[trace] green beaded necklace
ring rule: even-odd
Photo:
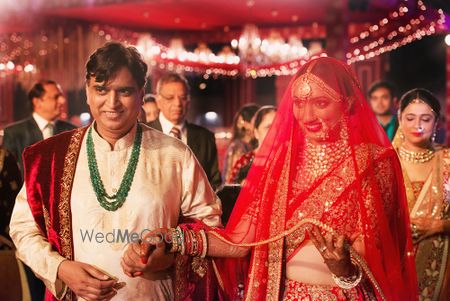
[[[92,136],[92,127],[89,129],[86,142],[88,159],[88,163],[91,182],[99,203],[103,208],[109,211],[115,211],[122,206],[125,201],[131,186],[134,176],[139,158],[142,138],[142,129],[138,124],[130,159],[126,170],[117,193],[111,196],[106,193],[103,183],[101,179],[97,164]],[[110,202],[107,199],[116,201]]]

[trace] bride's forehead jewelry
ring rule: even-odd
[[[315,64],[311,64],[308,68],[305,73],[298,77],[293,84],[292,96],[306,101],[311,97],[313,90],[312,83],[320,89],[320,92],[325,93],[327,97],[334,101],[338,102],[342,101],[343,97],[321,79],[312,73],[311,74],[311,70]]]
[[[294,83],[294,87],[293,92],[297,97],[302,99],[307,100],[309,99],[312,93],[312,88],[310,84],[310,81],[307,75],[309,74],[307,74],[300,76]]]

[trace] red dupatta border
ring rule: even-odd
[[[70,201],[77,160],[80,152],[82,139],[88,127],[83,127],[69,132],[65,132],[45,140],[25,149],[23,156],[24,160],[27,196],[27,200],[34,219],[43,236],[47,238],[53,249],[57,251],[64,257],[69,260],[73,260],[74,256]],[[74,296],[73,292],[68,288],[62,300],[73,300]],[[47,289],[45,300],[50,301],[58,300]]]

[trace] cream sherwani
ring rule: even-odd
[[[71,204],[74,256],[76,261],[92,264],[119,278],[120,282],[125,282],[126,286],[118,291],[115,300],[172,300],[174,295],[169,270],[142,277],[130,278],[123,273],[120,264],[120,260],[127,241],[122,241],[124,234],[141,233],[149,229],[164,227],[176,227],[181,216],[196,218],[211,226],[220,226],[221,205],[219,199],[215,196],[203,170],[187,146],[177,139],[171,137],[142,125],[143,130],[141,150],[135,175],[127,198],[122,207],[115,211],[110,212],[101,207],[91,186],[86,149],[86,134],[83,140],[76,168],[71,198]],[[11,221],[11,236],[18,250],[16,255],[28,265],[43,280],[55,296],[60,297],[65,293],[65,286],[56,278],[58,266],[65,259],[60,255],[51,249],[50,245],[40,233],[35,223],[27,202],[25,185],[17,197]],[[92,132],[99,171],[107,193],[114,194],[119,187],[130,157],[136,130],[135,126],[132,131],[115,143],[114,149],[93,130]],[[123,237],[117,236],[119,230]]]

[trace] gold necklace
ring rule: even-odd
[[[302,163],[297,168],[297,172],[302,169],[303,173],[297,173],[297,177],[293,184],[294,190],[298,192],[304,191],[306,189],[315,181],[336,166],[351,154],[351,150],[346,140],[342,139],[335,142],[324,144],[313,144],[309,142],[306,142],[305,149],[303,155]]]
[[[433,149],[429,149],[425,151],[418,152],[414,151],[410,151],[405,148],[402,145],[399,150],[399,155],[402,160],[415,164],[423,163],[428,162],[433,159],[434,155],[434,151]]]
[[[347,157],[350,153],[350,149],[345,141],[341,140],[339,142],[319,145],[315,145],[307,142],[305,150],[305,169],[309,174],[314,179],[328,172],[338,162],[342,160],[342,158]]]

